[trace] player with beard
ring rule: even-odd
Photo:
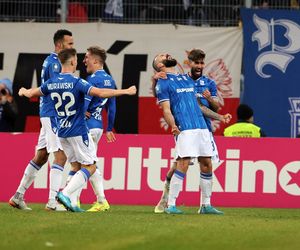
[[[184,178],[188,169],[191,158],[198,158],[198,161],[207,166],[211,164],[212,148],[209,137],[209,132],[202,113],[195,96],[194,87],[195,89],[194,83],[185,76],[176,73],[175,68],[177,61],[169,55],[163,53],[156,56],[153,61],[153,68],[158,72],[166,72],[166,79],[158,79],[155,89],[159,104],[162,108],[164,117],[167,123],[171,128],[171,133],[175,136],[176,146],[176,156],[177,166],[171,179],[170,184],[170,189],[168,199],[168,206],[165,210],[166,213],[171,214],[179,214],[184,213],[176,207],[176,200],[182,188]]]
[[[200,101],[200,107],[204,115],[205,120],[210,133],[211,144],[213,145],[213,157],[214,161],[218,162],[219,160],[217,149],[212,136],[210,119],[208,118],[213,118],[221,121],[225,123],[229,122],[231,118],[231,114],[221,115],[214,112],[218,110],[219,106],[216,97],[216,86],[214,82],[207,78],[202,75],[202,71],[204,67],[204,59],[205,55],[203,51],[195,49],[190,52],[189,57],[189,61],[191,68],[191,72],[185,75],[189,79],[194,81],[196,94]],[[222,212],[218,210],[211,206],[210,200],[212,191],[212,166],[211,161],[200,159],[200,186],[202,194],[202,205],[200,209],[199,208],[199,213],[204,214],[222,214]],[[167,174],[163,193],[161,198],[159,202],[155,208],[155,213],[162,213],[166,207],[169,191],[170,182],[172,177],[174,173],[177,168],[177,162],[174,162],[171,168]],[[163,77],[163,74],[160,75]]]

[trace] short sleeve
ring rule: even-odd
[[[79,79],[78,83],[78,87],[80,90],[82,92],[87,95],[88,95],[90,90],[93,86],[89,83],[86,81],[82,79]]]
[[[168,101],[170,97],[169,98],[169,93],[168,89],[169,85],[168,81],[159,79],[156,85],[155,89],[158,101],[159,102]]]
[[[215,81],[211,80],[210,83],[209,90],[211,94],[212,97],[217,97],[217,87]]]
[[[49,80],[47,81],[40,86],[40,91],[43,95],[47,95],[49,92],[47,85],[49,82]]]

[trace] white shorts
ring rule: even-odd
[[[101,138],[103,133],[103,129],[97,128],[93,128],[89,130],[90,133],[93,141],[95,145],[96,151],[97,153],[98,144]]]
[[[41,127],[37,146],[36,145],[36,150],[46,148],[47,152],[50,153],[58,151],[59,149],[63,150],[61,144],[54,127],[56,126],[55,122],[56,122],[55,118],[45,117],[41,117],[40,119],[41,123]],[[50,124],[54,123],[53,124],[53,125]]]
[[[220,161],[217,147],[213,136],[212,132],[210,132],[210,135],[212,147],[212,157],[211,159],[213,163],[219,163]]]
[[[210,136],[208,129],[194,129],[190,130],[185,130],[183,131],[177,136],[176,141],[176,148],[175,146],[176,153],[176,157],[184,158],[185,157],[197,157],[201,156],[206,157],[210,157],[213,155],[212,152],[212,146]]]
[[[96,151],[94,143],[90,134],[89,133],[85,136],[79,136],[64,138],[59,138],[62,146],[67,157],[69,162],[71,163],[76,162],[78,162],[85,165],[90,165],[95,163],[98,159],[96,155]]]

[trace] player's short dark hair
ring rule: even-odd
[[[90,51],[90,54],[98,56],[100,60],[101,60],[104,65],[105,62],[107,57],[106,50],[98,46],[90,46],[87,50],[89,53]]]
[[[72,36],[72,32],[68,30],[64,29],[60,29],[56,31],[53,37],[54,44],[58,44],[56,43],[59,42],[63,40],[65,35],[70,36]]]
[[[206,55],[204,51],[200,49],[193,49],[189,52],[188,53],[188,59],[194,62],[196,61],[203,60],[204,60]]]
[[[237,109],[237,116],[238,120],[246,120],[250,119],[253,115],[253,111],[252,108],[245,104],[240,104]]]
[[[76,49],[72,48],[67,48],[69,49],[64,49],[59,52],[58,55],[59,61],[60,59],[61,64],[65,64],[70,58],[76,56],[77,52],[76,53]]]

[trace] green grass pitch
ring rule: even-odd
[[[112,206],[110,211],[103,213],[48,212],[44,210],[44,204],[29,204],[33,211],[22,211],[15,209],[4,203],[0,203],[0,249],[87,249],[98,249],[102,250],[111,249],[128,249],[132,250],[155,249],[170,249],[174,250],[181,249],[242,250],[253,249],[287,250],[300,249],[300,209],[221,208],[226,214],[222,216],[210,215],[197,215],[197,207],[180,207],[186,214],[180,215],[154,214],[151,206]],[[89,206],[83,204],[83,208],[87,209]]]

